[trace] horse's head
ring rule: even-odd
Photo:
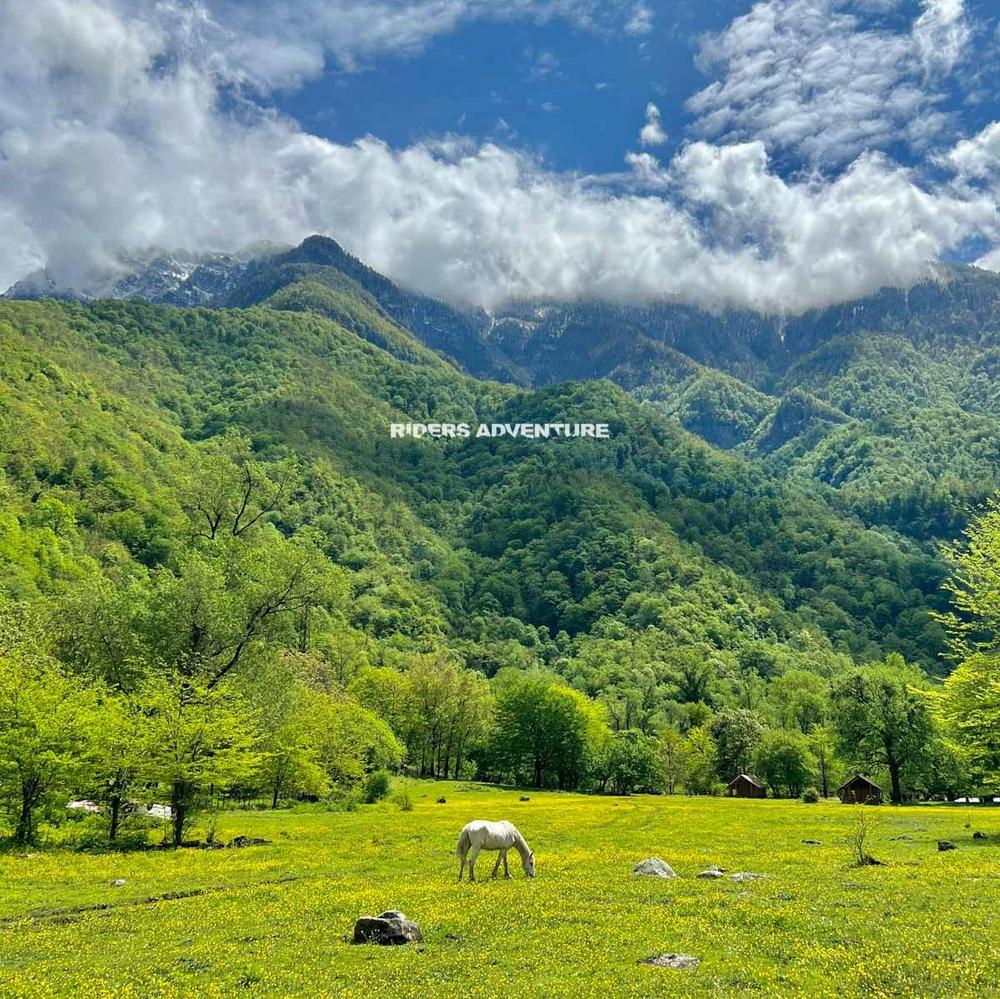
[[[531,878],[535,878],[535,863],[533,851],[529,851],[524,861],[524,869],[527,877]]]

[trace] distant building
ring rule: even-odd
[[[66,808],[70,811],[77,811],[91,814],[95,814],[101,811],[99,803],[89,800],[78,800],[67,803]]]
[[[745,798],[766,798],[766,788],[764,784],[752,775],[740,774],[728,784],[726,792],[729,796]]]
[[[842,785],[837,792],[843,803],[862,804],[882,804],[882,789],[876,784],[861,774],[857,774]]]

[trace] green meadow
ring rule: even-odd
[[[470,784],[415,782],[408,786],[413,810],[402,810],[394,799],[352,810],[229,811],[218,815],[216,837],[225,842],[239,835],[268,839],[269,844],[239,848],[87,853],[52,847],[0,854],[0,995],[6,997],[377,996],[663,996],[938,997],[979,999],[995,993],[1000,954],[995,922],[1000,895],[1000,809],[961,806],[870,807],[662,796],[607,797],[512,791]],[[509,817],[537,853],[538,877],[528,881],[511,853],[512,881],[488,881],[494,855],[481,855],[478,884],[456,883],[455,840],[466,820]],[[350,944],[354,919],[390,908],[402,909],[423,929],[424,944],[392,948]],[[871,826],[866,849],[885,866],[856,867],[847,841],[863,811]],[[670,863],[681,877],[670,881],[632,875],[636,862],[655,855]],[[702,959],[695,971],[650,967],[642,959],[677,951]],[[710,865],[765,875],[754,881],[698,880],[696,874]],[[939,853],[937,840],[952,839],[958,849]]]

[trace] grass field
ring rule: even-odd
[[[241,849],[88,854],[41,850],[28,855],[0,854],[0,996],[358,996],[757,996],[984,998],[1000,994],[1000,809],[929,807],[867,809],[876,822],[869,851],[888,866],[854,868],[844,841],[859,809],[835,804],[644,797],[620,798],[534,793],[523,803],[518,793],[467,785],[412,784],[412,812],[387,802],[353,811],[231,812],[219,818],[219,836],[264,836],[273,844]],[[475,817],[512,819],[537,853],[538,878],[526,880],[512,851],[512,881],[455,884],[454,842],[464,822]],[[419,947],[354,946],[348,943],[355,916],[399,907],[420,924],[426,941]],[[672,950],[702,958],[697,971],[641,966],[640,959]],[[663,857],[682,877],[671,881],[633,876],[632,865],[649,856]],[[765,881],[699,880],[693,876],[712,863],[731,871],[760,872]],[[958,850],[938,853],[936,840],[954,839]],[[492,864],[484,853],[478,874],[487,878]],[[974,829],[990,834],[986,841],[972,840]]]

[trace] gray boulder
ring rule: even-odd
[[[671,953],[665,953],[642,960],[638,963],[652,966],[682,970],[698,968],[702,960],[687,954]]]
[[[985,840],[988,838],[986,833],[979,831],[975,831],[973,834],[973,840]]]
[[[657,858],[649,858],[638,863],[634,868],[634,873],[640,875],[657,877],[666,879],[677,878],[678,876],[674,870],[665,862]]]
[[[759,873],[749,872],[737,872],[730,875],[730,879],[738,883],[742,883],[750,881],[761,880],[765,879],[765,875]]]
[[[711,865],[709,868],[701,872],[697,876],[698,878],[707,879],[716,879],[724,877],[724,871],[715,865]]]
[[[957,846],[952,841],[942,840],[937,843],[938,852],[939,851],[943,852],[957,849]]]
[[[375,917],[362,917],[357,920],[354,927],[353,940],[354,944],[371,943],[382,945],[399,945],[415,942],[422,942],[423,938],[419,927],[401,912],[394,910],[388,910]]]

